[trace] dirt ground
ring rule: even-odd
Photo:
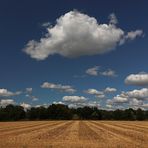
[[[23,122],[0,122],[0,148],[31,148],[29,147],[36,148],[64,148],[148,148],[148,121],[92,121],[27,121]]]

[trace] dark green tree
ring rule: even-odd
[[[124,120],[136,120],[136,112],[131,108],[127,109],[124,111]]]
[[[136,119],[139,120],[144,120],[145,118],[145,114],[143,110],[139,108],[138,108],[136,112]]]

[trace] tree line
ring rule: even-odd
[[[66,105],[60,104],[52,104],[46,108],[42,106],[40,107],[31,107],[30,109],[26,110],[21,106],[15,105],[8,105],[5,107],[0,107],[0,121],[9,121],[28,120],[72,120],[70,119],[77,120],[122,120],[148,120],[148,110],[143,110],[139,108],[136,110],[135,110],[131,108],[123,110],[118,109],[113,111],[114,110],[102,110],[95,107],[88,107],[88,106],[76,108],[70,108]]]

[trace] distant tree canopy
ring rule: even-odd
[[[119,109],[113,111],[103,110],[99,109],[95,107],[90,107],[86,106],[82,108],[70,108],[66,105],[60,104],[52,104],[46,108],[42,106],[40,107],[33,107],[27,110],[24,110],[24,108],[20,106],[10,105],[8,105],[4,108],[0,107],[0,121],[8,121],[27,120],[72,120],[70,119],[77,120],[77,119],[84,120],[148,120],[148,111],[143,110],[139,108],[140,109],[135,110],[131,108],[123,110],[119,110]]]
[[[4,108],[0,108],[0,121],[6,120],[7,122],[7,120],[12,121],[14,121],[24,119],[26,118],[26,112],[25,112],[23,107],[20,106],[8,105]]]

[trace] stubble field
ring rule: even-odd
[[[110,148],[114,147],[121,148],[148,148],[148,122],[144,121],[140,122],[141,121],[26,121],[24,122],[0,122],[0,147],[5,148],[28,148],[26,147],[41,148],[59,147],[68,148]]]

